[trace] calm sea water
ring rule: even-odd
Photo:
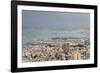
[[[71,37],[76,38],[80,38],[84,37],[89,38],[90,34],[89,36],[89,31],[84,31],[78,32],[80,31],[75,32],[74,30],[70,32],[71,31],[57,31],[49,30],[45,29],[47,30],[43,29],[32,29],[32,27],[28,28],[30,27],[26,28],[23,28],[22,33],[22,47],[30,47],[33,41],[36,40],[34,41],[39,40],[51,40],[51,38],[59,37],[62,38],[62,37],[67,38]],[[84,28],[84,30],[85,30],[85,29]],[[74,32],[73,33],[73,31],[74,31]]]

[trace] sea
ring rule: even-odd
[[[58,30],[60,29],[56,30],[58,29],[54,30],[46,29],[35,29],[31,27],[29,28],[30,27],[26,28],[23,28],[22,31],[22,48],[30,47],[33,45],[31,45],[34,41],[43,40],[43,41],[52,40],[52,38],[57,38],[55,37],[64,38],[70,38],[77,39],[86,38],[90,38],[90,33],[89,29],[85,28],[79,29],[81,28],[77,29],[79,28],[75,29],[77,28],[73,29],[68,30],[70,29],[68,28],[67,30],[67,27],[65,31],[65,29],[63,30]]]

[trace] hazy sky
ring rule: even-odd
[[[61,12],[54,12],[40,11],[27,10],[23,10],[22,13],[22,20],[23,28],[33,27],[31,28],[36,29],[56,29],[57,28],[58,29],[63,28],[74,27],[89,28],[90,26],[90,14],[78,13],[69,13],[65,12],[67,13]]]

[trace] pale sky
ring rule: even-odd
[[[49,11],[51,12],[45,11],[39,11],[27,10],[23,10],[22,13],[22,20],[23,28],[29,28],[27,27],[31,28],[30,27],[34,29],[58,29],[72,27],[88,28],[90,28],[90,14],[86,13],[88,14],[84,13],[69,13],[65,12],[67,13],[61,12],[53,12]]]

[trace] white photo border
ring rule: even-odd
[[[42,6],[32,6],[18,5],[17,10],[18,15],[17,20],[18,23],[17,26],[18,24],[17,29],[18,31],[17,32],[18,36],[17,34],[18,39],[17,37],[17,42],[18,46],[16,47],[18,47],[17,54],[17,65],[18,63],[17,67],[20,68],[35,67],[51,66],[55,66],[66,65],[76,65],[80,64],[78,65],[83,64],[94,64],[94,9],[85,9],[71,8],[64,8],[52,7],[48,7],[44,6],[46,7]],[[66,12],[76,12],[80,13],[78,12],[83,13],[90,13],[90,59],[88,60],[77,60],[63,61],[52,61],[48,62],[50,61],[42,62],[32,62],[28,63],[30,62],[24,63],[22,63],[22,10],[31,10],[46,11],[51,11]]]

